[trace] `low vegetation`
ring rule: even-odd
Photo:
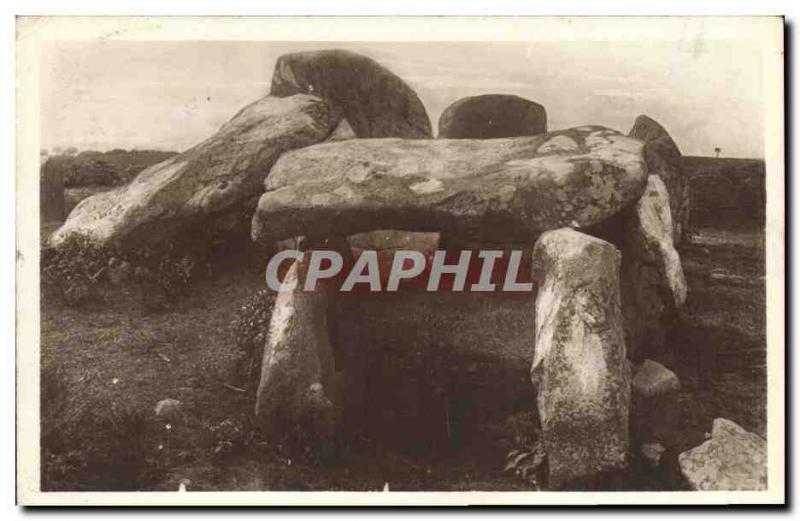
[[[64,180],[64,187],[71,188],[93,186],[111,186],[124,184],[128,182],[140,172],[146,168],[170,158],[178,153],[172,152],[149,150],[131,150],[115,149],[107,152],[91,151],[83,151],[79,153],[62,153],[49,156],[42,166],[43,170],[55,170],[59,171]]]
[[[766,196],[765,177],[765,164],[763,160],[730,158],[716,158],[688,156],[683,158],[682,165],[689,178],[690,189],[691,221],[695,227],[713,227],[724,221],[729,228],[740,228],[759,229],[763,227],[765,220]]]
[[[72,235],[57,248],[46,248],[42,250],[42,287],[44,295],[60,297],[67,305],[80,306],[99,301],[107,294],[113,294],[131,287],[140,287],[143,297],[142,304],[149,309],[156,309],[164,306],[187,292],[190,283],[208,275],[211,268],[197,257],[183,252],[173,244],[167,244],[158,252],[149,248],[142,248],[131,251],[116,249],[100,248],[88,236]]]

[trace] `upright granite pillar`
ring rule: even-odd
[[[334,434],[339,413],[335,367],[328,322],[329,305],[327,292],[321,286],[314,291],[304,291],[303,286],[307,264],[306,258],[293,262],[284,280],[298,280],[295,289],[280,292],[276,298],[269,326],[269,332],[263,355],[261,373],[255,408],[256,423],[267,434],[277,438],[300,434],[314,439],[329,438]]]
[[[603,479],[627,468],[629,446],[628,421],[630,394],[630,370],[626,356],[620,304],[619,274],[620,254],[614,246],[604,241],[567,228],[543,233],[536,243],[533,254],[534,274],[539,286],[536,302],[536,343],[531,375],[538,392],[538,408],[542,424],[543,440],[549,463],[549,487],[558,490],[582,482],[601,488],[611,483]]]

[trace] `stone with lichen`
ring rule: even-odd
[[[296,280],[300,282],[295,290],[280,291],[273,306],[266,343],[263,354],[260,378],[256,396],[255,415],[256,424],[269,436],[279,437],[298,433],[318,439],[326,439],[332,436],[336,427],[339,408],[333,353],[328,326],[328,299],[325,289],[319,288],[315,291],[303,291],[302,286],[307,263],[305,259],[293,263],[284,280]]]
[[[711,437],[702,444],[679,455],[680,468],[683,475],[693,489],[706,491],[715,490],[719,491],[740,490],[767,490],[767,445],[765,440],[756,434],[747,431],[732,421],[722,418],[716,418],[713,423]]]
[[[485,140],[427,140],[363,139],[316,145],[284,154],[273,167],[253,220],[252,235],[255,240],[269,242],[308,233],[345,236],[377,229],[401,229],[411,231],[445,232],[471,239],[504,242],[533,241],[543,231],[564,227],[582,228],[603,221],[642,196],[647,180],[642,143],[603,127],[587,126],[531,137]]]
[[[73,234],[89,235],[100,245],[117,245],[128,248],[138,245],[158,245],[191,229],[203,236],[210,236],[213,230],[237,224],[236,215],[243,210],[250,212],[258,195],[263,191],[263,182],[270,169],[282,152],[322,141],[334,130],[341,116],[325,102],[313,96],[299,95],[285,98],[265,97],[244,108],[210,138],[182,153],[143,171],[128,184],[84,199],[76,206],[65,223],[50,238],[51,245],[57,246]]]
[[[620,307],[619,274],[620,253],[614,246],[602,240],[568,229],[562,229],[543,233],[534,247],[534,272],[539,284],[536,302],[534,362],[531,371],[532,380],[537,389],[537,402],[549,467],[549,488],[558,489],[577,483],[591,483],[602,488],[605,479],[627,468],[629,443],[628,420],[630,401],[630,370],[626,355]]]

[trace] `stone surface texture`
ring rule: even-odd
[[[232,213],[244,210],[249,212],[255,204],[255,199],[263,190],[263,182],[270,169],[282,152],[320,142],[330,134],[340,119],[327,103],[313,96],[297,95],[285,98],[265,97],[244,108],[211,137],[187,151],[143,171],[127,185],[86,198],[78,204],[62,227],[49,240],[55,247],[72,234],[82,234],[90,236],[102,245],[117,243],[126,247],[135,244],[156,245],[196,225],[204,234],[219,224],[224,226]]]
[[[455,102],[446,108],[440,117],[438,125],[438,138],[451,139],[487,139],[537,135],[547,132],[547,117],[545,108],[539,104],[518,96],[498,94],[489,94],[464,98]]]
[[[533,241],[541,232],[566,226],[580,228],[602,222],[641,197],[647,181],[642,143],[606,128],[593,126],[565,130],[539,136],[490,140],[424,140],[362,139],[322,144],[284,154],[273,167],[253,220],[252,239],[267,242],[310,233],[345,236],[377,229],[399,229],[411,231],[444,232],[467,238],[497,242]]]
[[[628,419],[630,400],[630,368],[626,356],[620,308],[619,275],[620,254],[614,245],[567,228],[543,233],[534,247],[534,269],[539,285],[536,301],[535,334],[536,340],[531,376],[538,393],[537,401],[549,466],[550,488],[558,489],[573,483],[623,471],[627,467],[629,446]]]
[[[353,52],[336,49],[285,54],[277,60],[272,79],[270,95],[281,97],[299,93],[319,96],[341,111],[358,137],[368,138],[396,137],[410,139],[432,138],[431,124],[425,108],[418,96],[403,80],[371,58]]]

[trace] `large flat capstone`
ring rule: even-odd
[[[72,234],[89,235],[100,244],[118,243],[127,246],[145,243],[155,245],[197,225],[204,231],[210,230],[227,215],[238,210],[251,210],[256,198],[263,190],[263,181],[272,166],[282,152],[316,143],[326,139],[340,120],[339,114],[321,99],[306,95],[297,95],[284,98],[265,97],[241,110],[213,136],[185,152],[145,170],[127,185],[85,199],[73,210],[65,223],[49,240],[56,247]]]
[[[582,228],[603,221],[643,195],[647,175],[642,142],[603,127],[588,126],[528,137],[487,140],[424,140],[366,139],[322,144],[284,154],[273,167],[253,220],[252,236],[255,240],[270,242],[297,235],[342,236],[378,229],[399,229],[413,231],[442,231],[465,237],[496,242],[533,240],[544,231],[564,227]]]

